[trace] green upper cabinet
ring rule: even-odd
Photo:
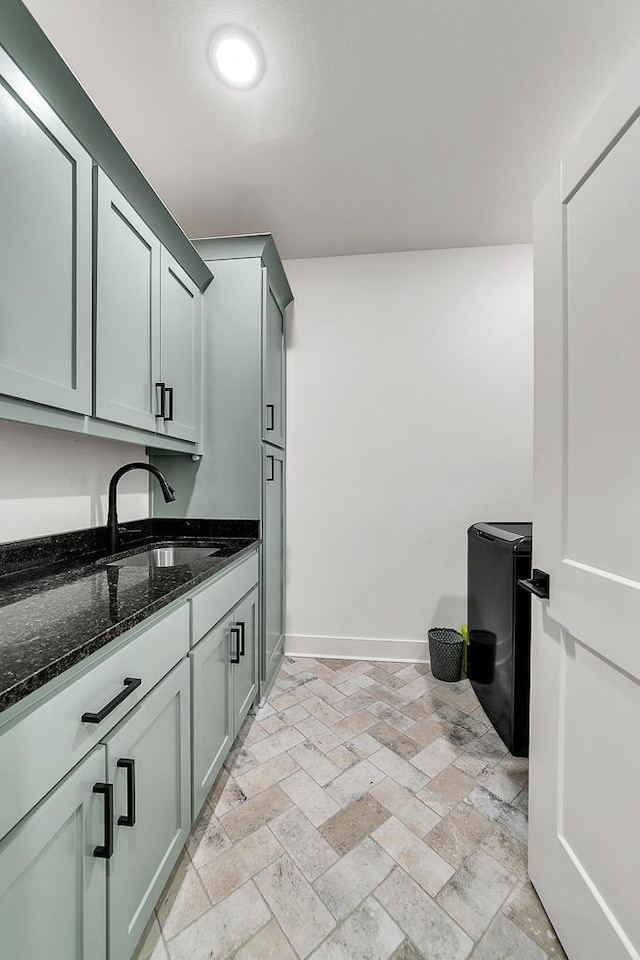
[[[0,394],[80,413],[91,413],[91,219],[92,213],[91,158],[11,59],[0,50]]]
[[[193,442],[200,440],[202,409],[202,297],[199,289],[102,171],[97,169],[95,403],[95,415],[103,419]]]
[[[262,424],[263,440],[280,447],[285,446],[285,360],[284,317],[269,283],[267,269],[262,267],[263,283],[263,419]]]
[[[161,283],[160,287],[161,321],[161,377],[164,393],[164,414],[159,423],[164,425],[164,432],[173,437],[196,441],[200,438],[202,413],[202,297],[197,287],[166,249],[161,249]]]
[[[173,452],[192,453],[201,439],[201,365],[202,295],[213,275],[21,0],[1,0],[0,11],[0,418],[117,439]]]
[[[160,242],[102,171],[97,169],[95,373],[95,413],[98,417],[142,429],[155,431],[161,409],[160,364]]]

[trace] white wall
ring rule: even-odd
[[[397,645],[396,641],[422,641],[429,625],[458,625],[466,621],[466,529],[472,522],[486,520],[527,520],[531,518],[533,346],[532,253],[529,245],[508,246],[289,261],[285,265],[296,300],[288,322],[287,551],[287,648],[290,652],[407,657],[426,657],[424,642]]]
[[[4,542],[102,525],[106,522],[108,482],[115,469],[126,462],[147,459],[144,448],[65,432],[4,421],[0,421],[0,542]],[[140,470],[124,477],[119,485],[119,518],[124,521],[148,516],[148,475]]]

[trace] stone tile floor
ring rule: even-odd
[[[527,877],[527,761],[511,757],[489,724],[467,680],[450,685],[434,680],[427,665],[287,658],[264,707],[248,718],[194,828],[187,849],[168,884],[137,954],[137,960],[388,960],[542,960],[566,957]]]

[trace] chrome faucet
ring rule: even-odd
[[[108,503],[108,516],[107,523],[109,546],[109,550],[111,554],[118,552],[120,530],[118,525],[117,508],[117,485],[121,477],[132,470],[139,469],[145,470],[156,477],[161,487],[165,502],[171,502],[175,500],[175,492],[159,469],[153,465],[145,462],[131,462],[120,467],[112,476],[109,484]]]

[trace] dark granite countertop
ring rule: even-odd
[[[107,555],[106,527],[0,545],[0,712],[10,707],[221,570],[242,555],[250,553],[259,542],[257,521],[152,519],[123,525],[121,557],[156,542],[179,540],[187,544],[217,547],[217,553],[176,567],[112,566],[99,561]]]

